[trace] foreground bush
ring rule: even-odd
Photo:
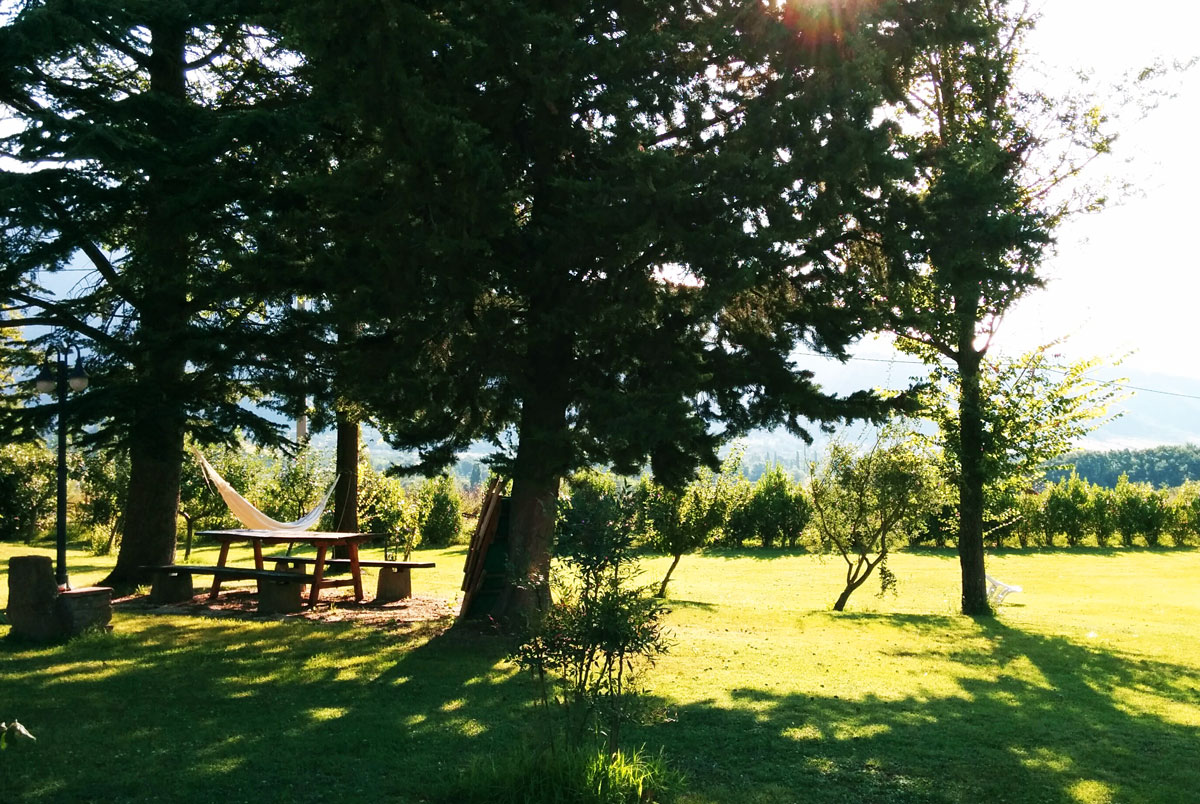
[[[492,757],[472,763],[465,772],[460,783],[443,801],[467,804],[645,804],[668,801],[682,785],[681,776],[669,769],[661,756],[648,755],[641,751],[629,753],[619,751],[611,757],[604,749],[576,748],[563,750],[515,751],[498,758]]]

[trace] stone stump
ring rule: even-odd
[[[13,635],[19,638],[43,642],[61,639],[76,635],[90,627],[107,627],[112,615],[111,601],[112,589],[107,587],[87,587],[59,592],[55,581],[52,560],[46,556],[16,556],[10,559],[8,576],[9,598],[7,613]]]
[[[36,641],[50,641],[60,637],[61,631],[55,610],[55,603],[58,593],[51,557],[46,556],[14,556],[9,561],[7,618],[12,627],[11,632],[15,637]]]
[[[407,567],[381,567],[378,578],[376,602],[381,603],[391,602],[411,597],[411,570]]]

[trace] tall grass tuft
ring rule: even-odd
[[[565,750],[517,751],[472,762],[463,773],[458,784],[439,800],[467,804],[634,804],[670,801],[684,783],[680,774],[670,769],[661,755],[650,755],[641,750],[630,753],[619,751],[611,757],[603,747],[589,748],[580,747]]]

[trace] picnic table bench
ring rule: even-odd
[[[192,575],[213,575],[215,584],[221,580],[254,580],[258,581],[259,611],[274,613],[288,613],[300,610],[303,584],[314,581],[314,576],[297,572],[226,566],[183,565],[146,566],[154,575],[150,600],[159,603],[168,603],[191,599],[195,592],[192,583]]]
[[[377,587],[376,602],[390,602],[411,597],[411,570],[436,567],[434,562],[424,562],[366,559],[358,558],[357,563],[359,567],[380,568],[380,572]],[[316,563],[316,558],[284,555],[264,557],[264,561],[274,561],[276,570],[291,571],[295,568]],[[333,570],[351,570],[351,560],[338,558],[324,560],[324,567]]]

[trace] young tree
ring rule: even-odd
[[[774,465],[761,475],[755,483],[749,505],[752,519],[763,547],[781,546],[794,547],[800,539],[811,515],[811,506],[801,487],[778,465]]]
[[[813,508],[813,524],[818,547],[841,555],[847,565],[846,584],[832,608],[842,612],[850,596],[878,568],[883,592],[895,587],[895,577],[887,570],[886,562],[893,540],[906,538],[914,531],[924,526],[925,517],[937,507],[939,484],[934,469],[926,459],[908,445],[897,443],[878,443],[869,451],[859,454],[846,445],[835,443],[830,446],[827,460],[811,467],[809,485]]]
[[[682,1],[661,6],[602,2],[439,5],[434,13],[399,5],[375,22],[322,3],[303,46],[308,54],[337,53],[339,58],[312,58],[316,91],[335,91],[352,106],[340,108],[372,144],[337,166],[334,197],[347,198],[371,244],[371,258],[339,275],[365,323],[354,356],[355,397],[363,400],[395,446],[421,450],[422,469],[435,470],[476,439],[516,440],[502,467],[512,478],[513,585],[502,606],[515,615],[544,604],[560,480],[578,467],[599,463],[630,473],[649,462],[660,482],[679,489],[699,464],[715,466],[718,441],[754,426],[783,424],[803,433],[805,420],[827,422],[881,410],[867,394],[841,399],[821,392],[811,374],[793,371],[789,356],[800,341],[837,355],[865,328],[862,298],[829,253],[882,207],[879,190],[898,172],[889,127],[876,122],[885,62],[905,41],[872,18],[867,3],[840,18],[824,6]]]
[[[1047,473],[1081,438],[1107,421],[1109,406],[1122,396],[1115,382],[1099,382],[1089,376],[1099,363],[1095,358],[1062,365],[1054,361],[1053,343],[1011,359],[986,359],[980,363],[978,381],[981,399],[986,400],[979,415],[980,441],[986,448],[976,467],[982,479],[983,521],[995,528],[1019,516],[1020,500],[1045,477]],[[937,427],[933,445],[942,452],[942,472],[948,484],[961,488],[964,469],[960,378],[956,370],[936,362],[931,369],[930,384],[922,395],[926,415]]]
[[[102,549],[105,555],[110,554],[121,527],[124,510],[124,497],[128,490],[129,468],[128,456],[120,452],[97,451],[82,455],[77,463],[77,475],[82,493],[82,500],[76,508],[77,513],[84,524],[104,532],[105,543]]]
[[[699,477],[682,490],[675,490],[661,486],[650,477],[645,475],[640,479],[636,493],[637,505],[636,521],[638,530],[647,543],[671,556],[672,562],[659,586],[656,597],[665,599],[669,580],[684,554],[689,553],[705,545],[726,520],[723,502],[718,492],[718,476],[710,470],[701,470]]]
[[[988,462],[992,453],[985,426],[991,402],[983,390],[984,365],[1001,319],[1014,302],[1042,284],[1037,270],[1049,247],[1055,227],[1081,200],[1061,190],[1094,158],[1108,151],[1114,137],[1105,130],[1106,118],[1096,107],[1073,99],[1050,98],[1018,84],[1024,37],[1034,20],[1019,0],[936,0],[924,7],[930,16],[909,29],[917,53],[904,77],[903,115],[908,121],[897,143],[921,169],[906,210],[896,209],[908,225],[891,233],[891,242],[863,247],[864,261],[887,273],[886,264],[906,263],[899,283],[886,283],[880,303],[893,309],[896,333],[931,365],[949,365],[953,372],[958,432],[959,550],[963,613],[989,613],[984,572],[983,539]]]
[[[0,140],[0,154],[19,166],[0,174],[0,277],[7,309],[27,312],[21,324],[53,327],[89,340],[96,376],[74,418],[104,424],[91,434],[117,443],[130,452],[130,477],[120,554],[105,583],[125,587],[145,580],[143,566],[171,562],[185,432],[226,439],[243,425],[269,437],[271,426],[237,404],[249,392],[242,369],[258,364],[268,352],[262,337],[269,332],[260,285],[250,281],[244,268],[256,251],[255,226],[271,223],[257,211],[280,169],[278,144],[289,139],[285,104],[304,90],[289,75],[295,59],[282,51],[271,30],[270,3],[186,0],[168,3],[29,0],[0,29],[0,104],[21,126]],[[56,272],[79,260],[92,271],[68,297],[37,285],[39,272]]]

